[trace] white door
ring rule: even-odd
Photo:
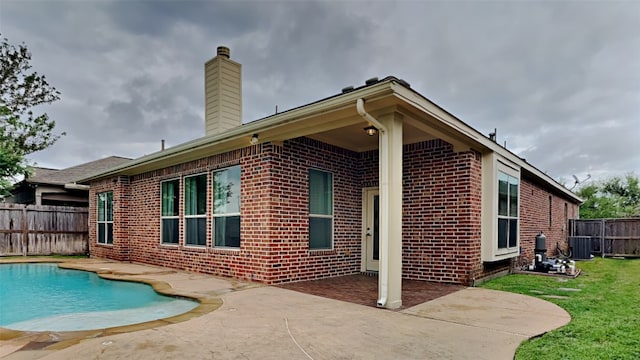
[[[379,194],[378,189],[370,189],[365,191],[364,197],[365,205],[365,220],[364,227],[366,254],[366,271],[378,271],[379,253]]]

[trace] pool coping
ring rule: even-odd
[[[96,329],[73,331],[21,331],[0,327],[0,341],[12,341],[24,344],[12,352],[19,351],[30,344],[39,350],[60,350],[76,344],[86,339],[101,337],[161,327],[186,321],[214,311],[221,307],[223,302],[219,295],[209,295],[188,293],[174,288],[167,282],[150,278],[144,276],[155,275],[176,274],[183,271],[166,268],[162,271],[134,274],[121,271],[101,268],[97,269],[91,268],[90,260],[108,261],[114,264],[129,264],[150,267],[149,265],[93,258],[51,258],[43,257],[25,258],[12,257],[8,258],[0,258],[0,264],[29,263],[56,263],[59,268],[93,272],[102,278],[108,280],[144,283],[150,285],[157,293],[168,296],[193,300],[198,302],[198,306],[184,313],[165,318],[127,325]],[[249,285],[235,290],[260,286],[260,284],[249,283]]]

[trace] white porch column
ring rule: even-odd
[[[380,223],[380,262],[378,292],[378,305],[391,309],[399,308],[402,304],[401,294],[402,290],[402,206],[403,140],[402,114],[393,113],[379,117],[379,121],[386,127],[386,134],[380,134],[379,159]]]

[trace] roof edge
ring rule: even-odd
[[[541,180],[550,184],[553,188],[580,203],[585,201],[579,197],[574,193],[559,183],[554,179],[508,149],[491,140],[486,136],[468,124],[412,88],[405,86],[399,81],[394,82],[398,85],[393,85],[395,93],[405,101],[419,107],[423,111],[433,116],[448,126],[453,128],[457,131],[464,130],[463,135],[469,137],[470,133],[476,136],[469,139],[488,149],[505,157]],[[442,114],[435,114],[432,110],[420,105],[416,99],[411,99],[410,93],[419,97],[420,101],[425,101],[434,106],[437,110],[442,112]],[[439,115],[444,115],[451,119],[444,119]],[[451,121],[456,122],[455,127],[451,126]]]
[[[327,107],[338,108],[351,104],[355,107],[355,101],[359,98],[370,98],[393,93],[391,83],[397,80],[393,78],[386,78],[372,85],[368,85],[343,94],[339,94],[305,105],[247,123],[219,134],[201,137],[164,150],[159,151],[133,160],[104,172],[100,172],[78,180],[77,183],[85,183],[107,177],[119,175],[128,170],[132,170],[165,158],[175,156],[204,147],[211,146],[242,137],[262,132],[270,128],[287,124],[294,123],[327,111]]]
[[[338,108],[355,102],[358,98],[369,98],[389,94],[393,94],[404,101],[418,107],[424,112],[439,120],[445,125],[460,133],[471,141],[483,147],[499,154],[518,165],[526,171],[578,203],[583,203],[582,199],[554,179],[508,149],[501,146],[471,126],[409,86],[408,82],[392,76],[388,76],[372,84],[364,85],[344,93],[336,94],[326,98],[279,113],[246,123],[240,126],[215,135],[206,136],[183,143],[174,147],[159,151],[133,160],[104,172],[97,173],[76,182],[84,184],[107,177],[119,175],[128,170],[132,170],[155,162],[168,157],[172,157],[202,148],[219,144],[241,137],[259,133],[270,128],[300,121],[321,112],[325,112],[327,107]],[[438,114],[420,102],[424,102],[434,107]]]

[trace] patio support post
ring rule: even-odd
[[[379,160],[380,222],[380,265],[378,290],[380,299],[387,299],[383,304],[379,301],[378,305],[391,309],[402,307],[402,209],[403,139],[402,114],[393,113],[379,117],[380,122],[384,125],[387,130],[385,134],[380,133]]]
[[[403,159],[403,118],[401,114],[395,112],[383,115],[378,119],[368,114],[364,106],[364,99],[360,98],[357,102],[356,106],[358,114],[378,128],[379,138],[379,186],[380,208],[379,251],[378,295],[377,306],[393,309],[402,307],[402,213],[403,197],[402,193]]]

